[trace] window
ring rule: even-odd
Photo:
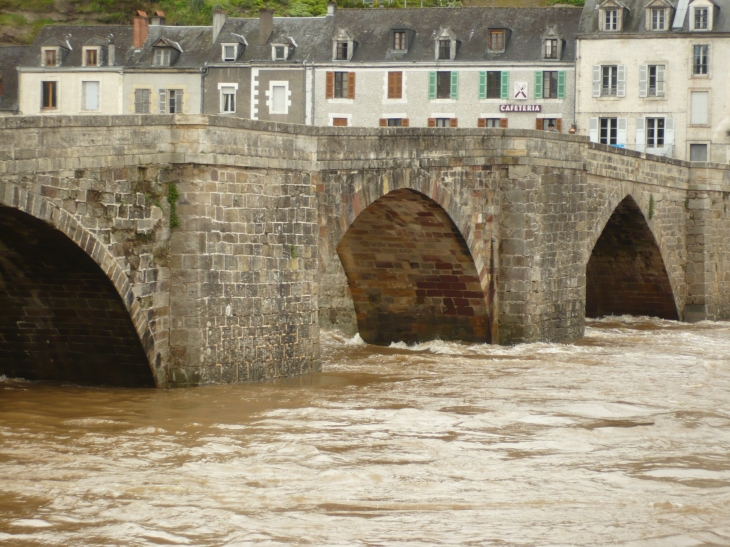
[[[92,111],[99,110],[99,81],[87,81],[82,83],[82,109]]]
[[[693,91],[691,94],[691,102],[690,125],[708,125],[709,121],[708,113],[709,99],[709,92],[705,91]]]
[[[545,42],[545,59],[557,59],[558,55],[558,39],[546,39]]]
[[[387,126],[390,127],[401,127],[402,125],[402,119],[400,118],[388,118],[387,121]]]
[[[613,145],[617,145],[618,122],[618,118],[600,118],[600,129],[599,142],[602,144]]]
[[[42,109],[53,109],[57,108],[57,92],[58,82],[52,81],[46,81],[42,83]]]
[[[159,89],[159,114],[175,114],[183,112],[183,91],[180,89]]]
[[[169,66],[170,64],[171,53],[170,49],[157,48],[155,51],[153,64],[156,66]]]
[[[345,117],[336,117],[332,118],[332,126],[339,127],[344,127],[348,126],[348,119]]]
[[[618,30],[618,10],[614,9],[604,10],[604,30],[609,31],[613,31]]]
[[[560,123],[558,118],[545,118],[541,120],[542,122],[542,130],[550,132],[559,132],[559,125]]]
[[[220,111],[223,113],[236,113],[236,88],[233,86],[221,86],[220,91],[221,104]]]
[[[388,95],[387,95],[389,99],[402,99],[402,72],[388,72]]]
[[[486,98],[501,98],[501,94],[502,74],[500,71],[487,71],[487,89]]]
[[[54,49],[48,49],[43,51],[43,57],[44,63],[43,61],[44,66],[57,66],[57,51]]]
[[[483,123],[483,127],[492,128],[497,128],[501,127],[500,123],[502,119],[498,118],[485,118]]]
[[[344,41],[338,41],[336,49],[336,60],[348,60],[348,42]]]
[[[709,20],[709,8],[694,8],[694,30],[708,30],[709,26],[708,24]]]
[[[707,144],[690,144],[690,161],[699,161],[704,162],[708,161],[708,148]]]
[[[693,75],[704,75],[708,74],[709,56],[709,45],[695,45],[693,48]]]
[[[436,98],[451,98],[451,72],[447,71],[441,71],[436,73],[437,77],[436,88]]]
[[[489,30],[489,49],[493,51],[503,51],[505,48],[504,36],[505,36],[504,30]]]
[[[451,40],[439,40],[439,47],[438,58],[439,60],[450,59],[451,57]]]
[[[348,98],[348,80],[349,72],[334,72],[334,98]]]
[[[435,121],[436,122],[435,126],[438,127],[450,127],[450,118],[436,118]]]
[[[662,8],[651,8],[651,30],[665,30],[665,24],[666,10]]]
[[[149,89],[136,89],[134,93],[135,102],[134,107],[135,114],[150,114],[150,97],[151,93]]]
[[[270,114],[287,114],[287,86],[283,85],[272,85],[271,90],[271,101]]]
[[[395,31],[393,34],[394,41],[393,42],[393,49],[401,51],[406,50],[406,31]]]
[[[665,92],[665,66],[663,65],[640,66],[640,97],[651,96],[664,96]]]
[[[237,46],[234,44],[225,44],[221,47],[223,47],[223,61],[229,62],[237,60]]]
[[[98,49],[86,49],[85,51],[84,60],[85,66],[98,66]]]
[[[558,71],[543,71],[542,98],[558,98]]]
[[[284,46],[274,46],[274,60],[285,60],[286,58],[286,47]]]
[[[647,148],[662,148],[664,145],[664,140],[665,118],[647,118],[646,121],[647,143],[646,144]]]
[[[602,89],[601,96],[617,96],[618,78],[618,66],[602,66]]]

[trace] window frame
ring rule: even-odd
[[[544,40],[544,59],[558,59],[558,38],[549,38]]]
[[[343,71],[334,71],[334,84],[333,99],[349,99],[349,72]]]
[[[82,53],[82,66],[87,67],[96,67],[101,66],[101,47],[84,47]],[[89,55],[93,53],[94,57],[94,64],[89,64]]]
[[[710,8],[706,6],[700,7],[694,7],[692,10],[692,31],[706,31],[710,30]],[[698,27],[698,21],[700,24]]]
[[[614,145],[618,144],[618,117],[599,117],[598,138],[599,144]],[[606,126],[604,128],[604,121]],[[605,139],[604,136],[604,130],[605,132]]]
[[[501,126],[501,118],[484,118],[485,122],[483,123],[485,123],[484,127],[489,128],[500,128]]]
[[[665,92],[659,93],[659,83],[666,83],[666,75],[664,80],[659,80],[660,68],[661,67],[663,73],[666,74],[666,65],[655,64],[653,65],[647,65],[647,78],[646,82],[647,88],[646,92],[647,96],[656,97],[661,97],[665,95]],[[654,83],[652,87],[652,79]]]
[[[338,40],[336,44],[336,51],[335,60],[349,60],[349,41],[343,40]]]
[[[662,117],[646,117],[645,122],[646,148],[657,149],[665,147],[665,140],[666,118]]]
[[[452,71],[436,71],[436,99],[451,99],[451,77]],[[443,89],[444,87],[446,90],[445,95]]]
[[[272,60],[277,61],[286,61],[288,57],[288,46],[281,44],[272,44]],[[279,56],[279,52],[283,53]]]
[[[237,99],[238,83],[218,83],[219,93],[219,111],[221,114],[228,115],[235,114],[237,110]],[[230,105],[227,103],[226,96],[232,96],[232,109],[226,109]]]
[[[619,8],[609,8],[603,10],[603,19],[602,17],[603,29],[604,31],[613,32],[620,30],[619,23]]]
[[[154,48],[153,66],[171,66],[172,49],[168,47],[162,48]]]
[[[447,128],[451,127],[451,118],[444,118],[440,117],[438,118],[434,118],[436,122],[436,123],[435,127],[442,128]]]
[[[82,97],[81,106],[81,111],[86,112],[97,112],[101,111],[101,82],[98,80],[81,80]],[[97,94],[96,99],[97,107],[94,109],[87,108],[87,91],[89,83],[93,83],[97,84]]]
[[[388,71],[387,76],[387,99],[403,99],[403,71]]]
[[[487,84],[486,99],[502,99],[502,71],[487,71]],[[492,93],[490,93],[490,76],[491,74],[492,83],[493,85],[491,89]],[[496,77],[496,85],[494,81]],[[496,93],[495,90],[495,85],[496,87]]]
[[[601,97],[608,96],[618,96],[618,65],[601,65]],[[608,78],[608,86],[605,85]]]
[[[650,8],[650,16],[651,20],[650,25],[650,30],[655,31],[662,31],[666,30],[667,10],[666,8]],[[659,26],[659,15],[661,12],[661,26]]]
[[[235,62],[238,57],[238,44],[232,43],[221,43],[222,49],[222,62]],[[227,54],[227,48],[233,48],[233,54],[231,58]]]
[[[402,30],[397,30],[393,32],[393,51],[407,51],[407,36],[406,31]]]
[[[542,98],[553,99],[558,99],[558,85],[559,71],[542,71],[543,75],[542,82]]]
[[[56,67],[60,66],[60,48],[56,47],[43,47],[42,50],[41,62],[41,66],[48,67]],[[49,54],[53,54],[53,63],[51,64],[47,63]]]
[[[152,94],[152,90],[149,88],[134,88],[134,114],[151,114]],[[138,102],[138,93],[144,93],[147,92],[146,102],[143,100]],[[138,104],[142,105],[142,111],[138,111]],[[146,113],[144,110],[146,106]]]
[[[290,93],[288,81],[270,81],[269,84],[269,99],[268,97],[269,114],[274,115],[288,115],[290,103],[289,98]],[[283,110],[275,110],[274,97],[274,89],[278,87],[284,88],[284,99]]]
[[[692,63],[692,76],[705,76],[709,75],[709,44],[693,44]]]
[[[505,51],[506,43],[506,34],[504,29],[490,29],[488,32],[488,49],[491,51]],[[495,39],[497,43],[495,45]]]
[[[690,142],[689,144],[688,157],[689,161],[700,162],[708,162],[710,157],[710,149],[708,143],[694,143]],[[692,160],[692,147],[703,147],[705,152],[705,160]]]
[[[45,80],[41,82],[41,111],[45,111],[58,110],[58,80]],[[51,93],[46,93],[48,88]],[[45,104],[47,103],[53,103],[51,104]]]
[[[451,40],[447,38],[439,38],[438,43],[438,60],[451,60]]]

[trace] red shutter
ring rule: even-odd
[[[334,98],[334,72],[326,72],[326,99],[330,99]]]
[[[557,118],[556,121],[556,129],[558,132],[562,132],[562,120],[561,118]]]
[[[543,130],[543,119],[541,118],[537,118],[536,121],[536,130]]]
[[[478,127],[483,128],[487,127],[486,126],[486,118],[479,118],[478,121]]]
[[[382,127],[387,127],[388,123],[387,124],[388,120],[385,118],[380,118],[379,121],[379,126]]]
[[[458,127],[458,119],[456,118],[451,118],[449,124],[451,128],[455,128]]]
[[[401,120],[401,123],[402,127],[409,127],[409,119],[405,118]]]
[[[508,126],[508,119],[506,118],[501,118],[500,121],[500,128],[507,128]]]
[[[348,75],[348,99],[354,99],[355,97],[355,73],[353,72],[349,72]]]
[[[430,127],[436,127],[436,119],[434,118],[428,118],[428,122],[427,126]]]

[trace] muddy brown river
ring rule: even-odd
[[[0,383],[0,546],[103,546],[389,545],[586,546],[590,545],[673,546],[730,545],[730,323],[683,324],[667,321],[622,317],[590,322],[585,339],[575,344],[535,344],[506,347],[435,342],[412,346],[373,347],[338,333],[323,333],[323,372],[308,377],[247,385],[216,386],[170,391],[96,388],[36,383],[4,378]]]

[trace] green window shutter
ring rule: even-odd
[[[543,93],[542,89],[543,71],[536,71],[535,73],[534,98],[538,99],[542,97]]]
[[[458,79],[459,73],[456,71],[451,71],[451,82],[450,99],[458,99]]]
[[[483,71],[479,73],[479,99],[487,99],[487,72]]]
[[[557,96],[560,100],[565,98],[566,84],[566,71],[559,71],[558,76],[558,85]]]
[[[509,72],[505,71],[501,71],[501,99],[509,99]]]
[[[428,93],[429,99],[436,99],[436,88],[437,72],[429,72],[429,84]]]

